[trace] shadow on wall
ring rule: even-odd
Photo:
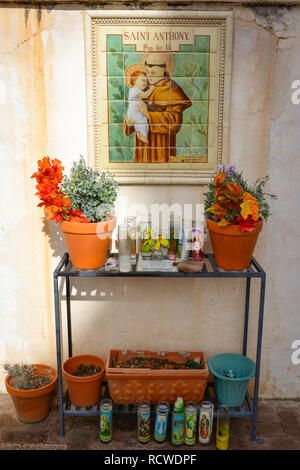
[[[43,224],[42,231],[46,237],[50,247],[52,251],[51,255],[54,257],[61,258],[66,251],[66,247],[62,233],[60,227],[60,225],[53,221],[46,220],[45,216],[43,219]]]

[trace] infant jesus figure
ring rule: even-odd
[[[149,124],[147,119],[144,114],[140,111],[140,107],[141,103],[149,97],[155,88],[153,84],[149,86],[149,83],[145,72],[141,71],[134,71],[130,77],[130,81],[129,82],[131,87],[129,91],[129,98],[128,96],[129,103],[126,120],[129,124],[129,121],[134,127],[138,139],[145,143],[148,143],[148,138]]]

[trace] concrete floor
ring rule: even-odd
[[[115,419],[113,431],[113,441],[108,444],[102,444],[99,439],[99,419],[95,417],[65,417],[65,438],[61,439],[59,435],[59,419],[57,403],[54,403],[49,415],[44,421],[36,424],[24,424],[18,421],[10,396],[6,394],[0,394],[0,450],[81,450],[98,450],[103,449],[108,451],[119,450],[159,450],[163,452],[169,450],[202,450],[215,449],[215,422],[211,444],[204,446],[198,443],[191,448],[184,445],[176,448],[168,441],[162,444],[156,444],[153,438],[148,444],[140,444],[136,438],[136,416],[119,417]],[[254,444],[250,443],[251,427],[251,420],[247,418],[231,419],[230,426],[230,449],[235,450],[259,449],[290,450],[300,450],[300,401],[260,400],[258,409],[257,432],[257,437],[263,439],[263,444]]]

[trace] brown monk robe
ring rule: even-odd
[[[176,156],[176,133],[180,130],[183,118],[183,111],[189,108],[192,104],[189,98],[176,82],[166,77],[155,83],[155,88],[148,100],[148,119],[149,125],[148,144],[141,141],[135,136],[135,163],[168,163],[170,160],[170,156]],[[124,128],[126,135],[131,135],[134,131],[134,127],[125,123]]]

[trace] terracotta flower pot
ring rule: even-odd
[[[193,358],[200,357],[204,367],[201,369],[179,369],[175,370],[169,369],[164,369],[158,370],[143,368],[117,368],[113,367],[113,359],[118,355],[119,360],[126,361],[132,358],[138,354],[129,351],[125,354],[120,350],[111,350],[107,362],[106,374],[110,395],[113,401],[120,404],[136,404],[145,398],[152,403],[156,403],[161,400],[167,401],[170,403],[174,403],[177,397],[181,397],[185,400],[192,400],[199,403],[203,398],[207,384],[209,372],[205,355],[203,352],[190,352],[189,358]],[[186,359],[181,356],[179,352],[167,352],[163,357],[156,352],[144,351],[146,357],[151,357],[163,359],[169,359],[178,362],[185,362]]]
[[[252,232],[241,232],[238,225],[219,226],[217,222],[207,219],[207,227],[209,231],[211,241],[214,255],[217,266],[226,270],[242,270],[248,268],[258,237],[263,225],[263,221],[261,221],[257,224]]]
[[[91,223],[80,223],[64,221],[60,224],[71,261],[74,267],[81,269],[96,269],[103,266],[108,253],[109,245],[112,233],[116,225],[116,218],[114,215],[112,218],[103,222]]]
[[[70,401],[77,406],[91,406],[99,402],[101,394],[101,386],[105,371],[105,361],[97,356],[91,355],[78,355],[70,358],[64,362],[62,369],[63,376],[66,378]],[[82,377],[72,375],[78,368],[79,364],[92,364],[101,368],[100,372],[94,375]]]
[[[33,364],[33,366],[37,375],[41,375],[49,377],[52,381],[47,385],[37,389],[27,390],[18,389],[13,387],[13,378],[8,375],[5,379],[6,390],[10,394],[16,410],[19,420],[25,423],[33,423],[38,422],[46,418],[49,412],[54,389],[56,388],[57,382],[57,371],[53,368],[47,365],[37,364]]]

